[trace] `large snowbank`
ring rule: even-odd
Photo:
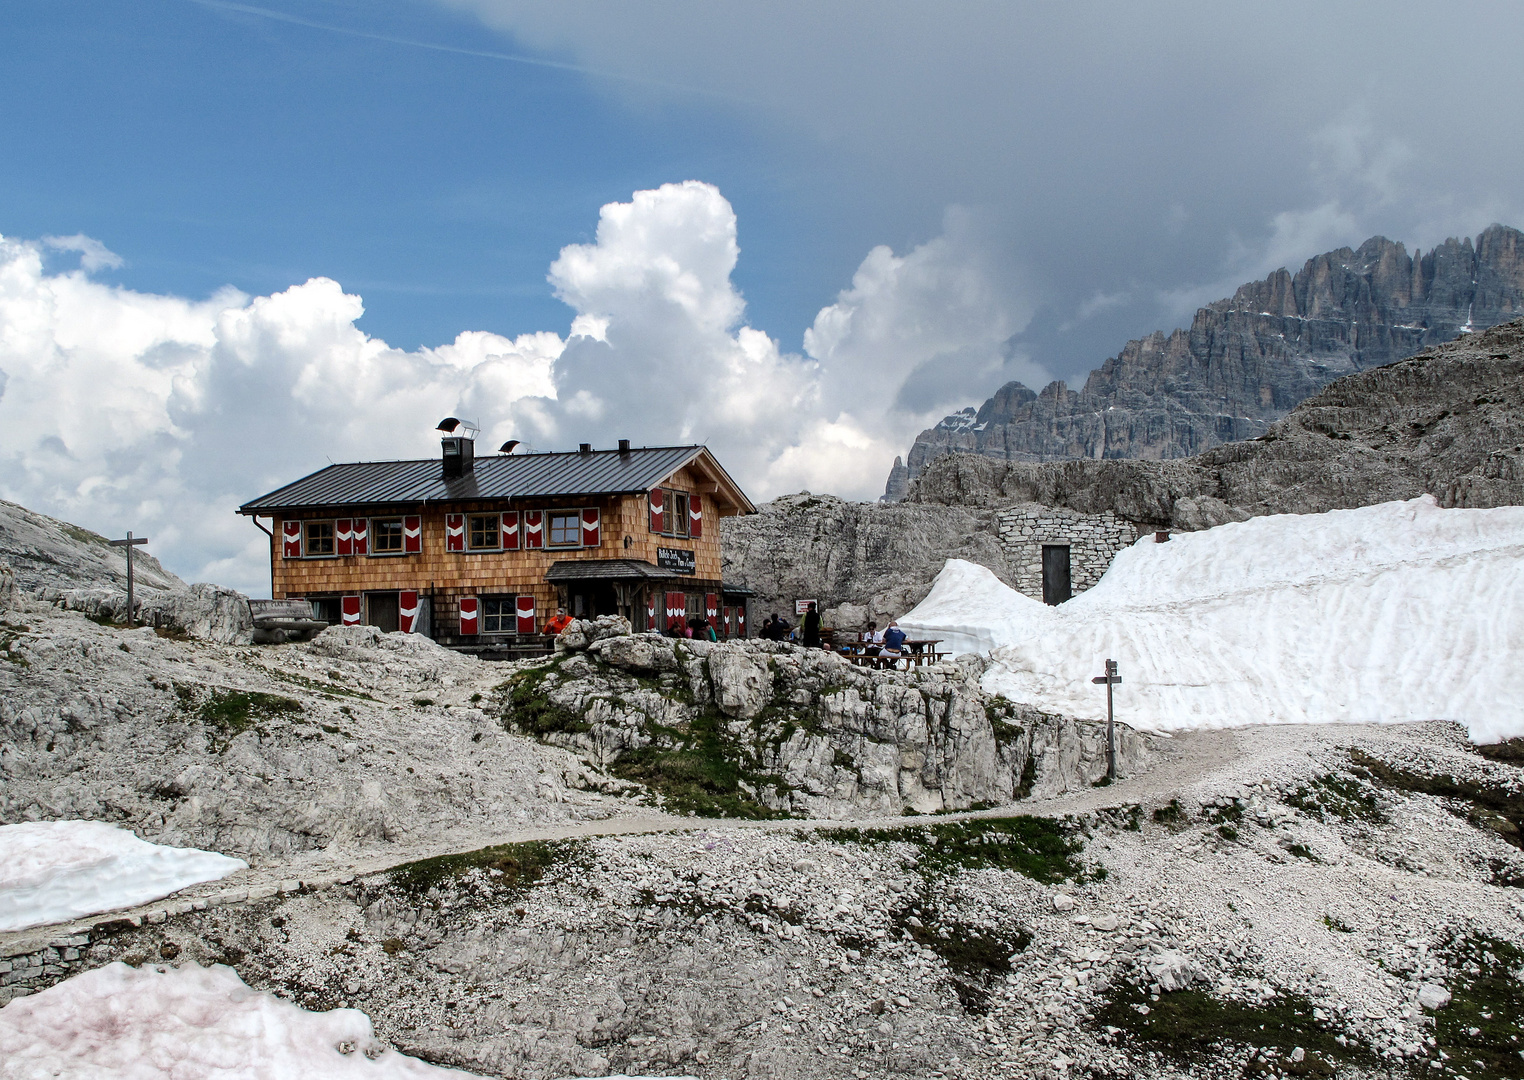
[[[72,920],[84,916],[149,902],[197,883],[218,879],[247,866],[242,860],[200,850],[165,847],[140,840],[130,832],[102,822],[73,820],[0,826],[0,932]]]
[[[343,1008],[317,1014],[251,989],[229,967],[134,968],[116,962],[69,979],[34,995],[16,999],[0,1010],[0,1078],[68,1076],[72,1080],[175,1080],[210,1077],[222,1080],[346,1080],[357,1078],[467,1077],[466,1073],[433,1066],[387,1048],[373,1039],[371,1020],[361,1011]]]
[[[899,622],[913,636],[942,637],[953,650],[991,652],[995,662],[983,678],[986,690],[1080,717],[1104,716],[1104,688],[1090,684],[1107,658],[1118,659],[1123,682],[1117,691],[1118,717],[1141,728],[1165,730],[1267,723],[1382,722],[1447,719],[1464,722],[1477,743],[1524,735],[1524,508],[1441,509],[1428,498],[1316,515],[1279,515],[1176,536],[1162,545],[1148,537],[1120,553],[1096,587],[1055,608],[1008,589],[984,567],[949,560],[926,600]]]

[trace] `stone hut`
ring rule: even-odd
[[[1023,503],[996,511],[999,538],[1013,572],[1015,587],[1025,595],[1056,605],[1096,584],[1119,551],[1135,542],[1138,534],[1133,524],[1109,511],[1094,515],[1036,503]]]

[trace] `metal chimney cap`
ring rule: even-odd
[[[592,445],[589,443],[579,443],[579,453],[584,455],[592,453]]]
[[[627,438],[622,438],[618,440],[618,452],[622,455],[628,455],[631,450],[631,441]]]

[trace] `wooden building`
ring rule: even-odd
[[[240,507],[271,537],[271,597],[308,599],[328,622],[430,634],[443,645],[490,653],[543,644],[540,631],[559,605],[575,618],[619,613],[639,629],[662,630],[694,616],[707,620],[723,636],[746,636],[746,589],[721,582],[719,520],[756,509],[704,445],[634,448],[622,439],[617,450],[594,450],[587,444],[571,453],[502,454],[476,459],[471,437],[444,437],[441,459],[334,464]]]

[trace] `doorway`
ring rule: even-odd
[[[376,592],[366,594],[366,622],[377,627],[384,633],[396,632],[399,628],[399,594],[395,592]]]
[[[1071,599],[1071,585],[1070,545],[1042,545],[1042,579],[1043,601],[1049,605],[1057,605]]]

